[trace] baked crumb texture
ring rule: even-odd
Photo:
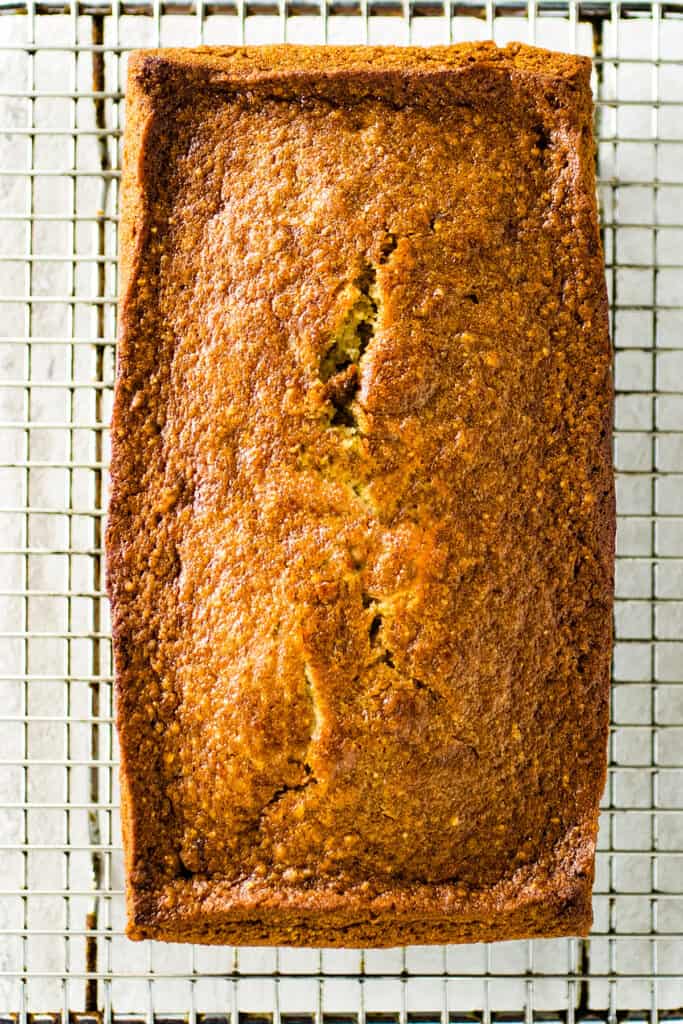
[[[120,343],[114,418],[108,577],[113,606],[130,937],[213,943],[372,946],[584,934],[588,931],[598,809],[606,771],[614,519],[610,442],[612,396],[606,296],[596,210],[588,60],[520,46],[478,44],[435,49],[269,48],[138,51],[130,59],[122,209]]]

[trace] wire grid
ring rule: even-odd
[[[209,1017],[214,1024],[250,1015],[280,1021],[409,1019],[445,1024],[473,1013],[485,1024],[501,1013],[520,1020],[637,1019],[683,1019],[683,525],[683,3],[554,0],[457,0],[457,7],[431,0],[345,0],[328,4],[233,0],[178,2],[0,2],[0,506],[0,1016],[83,1015],[107,1020]],[[600,186],[617,381],[615,457],[618,471],[618,565],[610,771],[600,834],[593,934],[589,941],[563,940],[385,951],[240,950],[130,943],[125,939],[108,608],[103,593],[102,536],[107,497],[108,424],[114,369],[117,201],[125,55],[133,46],[241,42],[431,43],[491,37],[502,43],[513,38],[594,56]]]

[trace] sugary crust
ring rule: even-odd
[[[588,930],[598,807],[606,770],[615,513],[611,464],[612,398],[606,296],[595,199],[589,60],[521,46],[476,44],[445,48],[265,48],[138,51],[130,57],[122,189],[118,373],[112,428],[112,494],[106,547],[112,608],[130,937],[213,943],[372,946],[585,934]]]

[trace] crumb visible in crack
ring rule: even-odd
[[[327,384],[326,395],[334,410],[330,423],[332,427],[353,427],[357,426],[352,404],[360,384],[358,366],[374,335],[378,312],[376,277],[376,268],[370,264],[365,264],[355,283],[360,294],[350,309],[322,359],[320,366],[320,378]]]
[[[276,789],[261,809],[259,816],[259,825],[263,820],[265,813],[289,793],[300,792],[312,785],[317,785],[318,780],[315,776],[313,768],[308,758],[308,749],[303,758],[292,758],[289,763],[300,767],[303,772],[304,780],[295,785],[285,784]],[[308,747],[318,739],[321,731],[323,718],[318,702],[311,670],[308,664],[304,664],[304,673],[306,692],[310,701],[312,712],[312,726],[310,734]]]
[[[542,152],[548,149],[553,144],[550,136],[543,125],[536,125],[533,130],[536,137],[535,144],[539,151]]]
[[[374,510],[374,505],[369,495],[367,486],[363,483],[355,481],[351,484],[351,488],[356,497],[368,508]]]
[[[360,572],[364,568],[365,562],[365,557],[364,553],[361,549],[352,546],[349,550],[349,552],[353,568],[355,572]]]
[[[382,265],[387,263],[390,257],[397,247],[398,239],[394,233],[388,232],[386,237],[380,247],[381,258],[380,262]]]
[[[372,618],[369,629],[369,641],[371,649],[380,650],[379,655],[373,658],[372,664],[376,664],[385,663],[389,668],[394,668],[395,664],[392,651],[382,643],[381,636],[383,625],[383,615],[378,611]],[[377,599],[369,597],[363,594],[363,605],[367,608],[373,606],[378,607],[379,603]]]
[[[339,427],[337,426],[356,427],[357,423],[354,415],[349,409],[343,406],[341,406],[336,408],[334,413],[330,422],[332,426]]]
[[[184,879],[188,879],[192,878],[195,872],[189,869],[183,860],[181,855],[179,855],[178,877]]]
[[[331,341],[320,362],[319,374],[324,386],[324,423],[326,428],[339,431],[340,454],[348,455],[350,459],[338,459],[334,453],[321,459],[305,452],[298,457],[299,468],[315,470],[325,478],[343,486],[374,516],[377,510],[362,474],[356,471],[357,457],[364,455],[362,421],[357,416],[356,396],[360,386],[361,359],[374,338],[379,312],[379,296],[376,267],[366,262],[354,282],[354,293],[356,297]],[[395,237],[390,234],[384,250],[388,256],[397,243]]]
[[[382,624],[382,615],[375,615],[370,626],[369,635],[371,646],[376,643]]]
[[[377,306],[374,295],[375,290],[376,274],[375,268],[367,264],[355,282],[360,294],[347,313],[326,351],[320,366],[320,377],[325,382],[338,373],[357,363],[363,355],[368,339],[374,329],[374,322],[377,312]]]

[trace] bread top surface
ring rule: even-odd
[[[595,208],[588,61],[517,46],[500,51],[488,44],[427,50],[285,48],[141,52],[131,57],[124,184],[120,350],[113,428],[112,498],[108,542],[130,876],[137,887],[219,879],[235,886],[362,892],[444,885],[471,892],[543,875],[589,876],[605,769],[613,547],[610,356],[604,279]]]

